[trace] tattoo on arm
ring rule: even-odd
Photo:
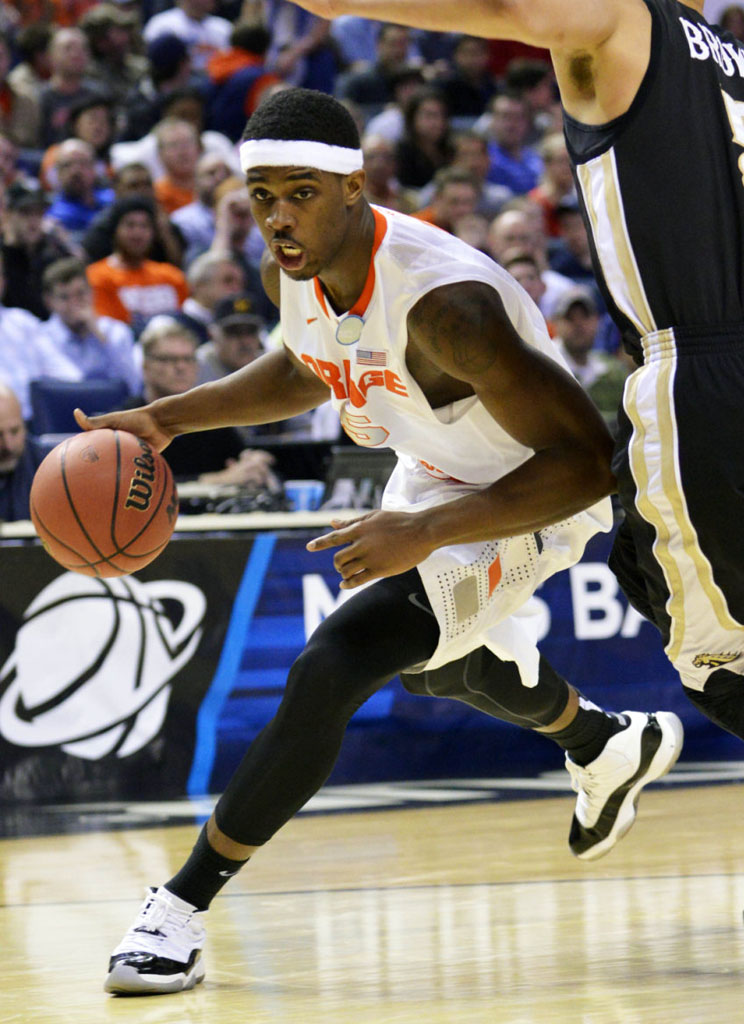
[[[498,330],[500,302],[494,307],[495,291],[487,286],[468,286],[453,285],[429,294],[411,313],[410,327],[424,350],[428,349],[440,365],[454,376],[471,379],[488,371],[498,359],[494,340]]]

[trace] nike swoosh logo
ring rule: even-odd
[[[238,872],[234,871],[230,872],[232,871],[221,870],[219,873],[220,876],[225,877],[233,877]]]
[[[421,610],[431,615],[436,618],[435,614],[432,609],[420,601],[419,597],[414,593],[409,593],[408,598],[409,602]]]
[[[307,324],[310,324],[314,322],[319,318],[316,317],[312,317],[314,318],[307,318],[306,320]]]

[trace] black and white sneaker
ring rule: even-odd
[[[629,721],[629,726],[611,737],[601,754],[585,767],[578,766],[566,755],[566,766],[572,777],[572,785],[578,796],[569,836],[569,846],[574,855],[585,860],[594,860],[607,854],[632,826],[636,816],[636,807],[642,787],[666,774],[676,762],[683,746],[683,730],[681,720],[672,712],[658,712],[654,714],[627,711],[622,713]]]
[[[200,953],[206,936],[203,922],[206,911],[200,911],[162,887],[149,889],[147,897],[133,925],[111,955],[108,974],[104,986],[105,991],[117,994],[155,994],[170,993],[190,989],[203,980],[206,973]]]

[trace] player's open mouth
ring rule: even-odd
[[[306,260],[306,253],[301,247],[292,242],[276,241],[272,243],[272,249],[275,257],[280,266],[286,270],[298,270],[303,266]]]

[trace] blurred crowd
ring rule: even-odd
[[[69,427],[69,408],[55,421],[55,381],[89,412],[105,411],[101,381],[114,382],[117,408],[179,392],[242,367],[280,340],[276,311],[263,294],[258,271],[264,244],[253,222],[235,150],[247,118],[266,95],[293,84],[323,90],[343,101],[360,127],[369,201],[427,220],[489,254],[516,278],[540,308],[571,369],[612,425],[629,366],[592,275],[588,242],[575,193],[548,53],[518,44],[447,33],[422,32],[351,16],[327,23],[285,0],[0,0],[0,519],[27,518],[28,487],[39,458]],[[261,431],[242,429],[201,444],[192,437],[165,452],[179,478],[276,488],[273,457],[261,448]],[[270,428],[275,438],[335,439],[338,419],[322,410]],[[744,39],[744,7],[729,7],[719,19]]]

